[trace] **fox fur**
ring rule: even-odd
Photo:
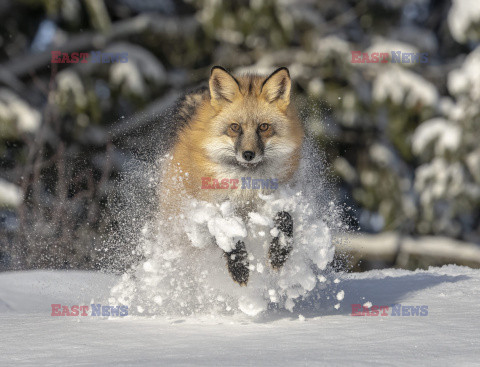
[[[206,177],[218,179],[238,179],[245,177],[264,179],[277,179],[280,186],[291,181],[299,167],[304,131],[294,106],[290,103],[291,95],[291,78],[287,68],[280,68],[267,76],[252,74],[234,76],[221,67],[215,66],[211,71],[208,88],[203,88],[185,96],[179,107],[175,123],[180,125],[176,139],[164,168],[159,191],[161,207],[166,216],[174,216],[180,212],[185,201],[192,198],[213,203],[220,203],[226,200],[230,200],[239,216],[246,218],[247,214],[256,208],[260,193],[269,193],[269,189],[254,190],[250,189],[202,189],[202,179]]]

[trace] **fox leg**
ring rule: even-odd
[[[271,266],[276,270],[282,267],[287,259],[289,254],[292,250],[293,228],[293,221],[291,216],[287,211],[282,211],[277,213],[274,219],[275,226],[278,230],[278,235],[272,239],[269,250],[268,254],[270,261]]]
[[[248,254],[245,245],[243,241],[238,241],[235,248],[229,252],[225,252],[225,256],[227,260],[227,264],[228,270],[233,280],[242,286],[246,286],[248,281],[249,275],[249,267]]]

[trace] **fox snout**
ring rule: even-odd
[[[236,154],[236,158],[239,163],[246,164],[255,164],[261,162],[263,158],[263,145],[259,137],[255,136],[252,137],[248,136],[250,134],[245,134],[244,136],[240,135],[235,145]]]
[[[254,159],[255,157],[255,152],[251,151],[245,151],[242,153],[242,157],[247,161],[250,161]]]
[[[236,156],[237,160],[239,163],[248,164],[254,164],[259,163],[261,162],[263,158],[263,154],[259,151],[257,152],[253,150],[241,150],[237,152]]]

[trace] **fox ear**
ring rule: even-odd
[[[288,69],[284,67],[282,67],[273,72],[271,75],[266,78],[262,85],[261,94],[270,103],[276,102],[281,109],[286,109],[290,102],[291,78]]]
[[[213,107],[218,107],[225,103],[231,103],[240,93],[239,85],[237,80],[228,72],[223,68],[219,66],[214,66],[211,71],[211,75],[209,81],[210,94],[211,98],[211,103]]]

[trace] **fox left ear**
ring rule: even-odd
[[[266,78],[262,85],[261,94],[270,103],[276,102],[280,109],[285,110],[288,106],[290,102],[291,78],[288,69],[284,67],[282,67],[273,72],[271,75]]]
[[[211,71],[211,75],[210,77],[209,84],[211,99],[211,103],[213,107],[217,108],[221,107],[224,103],[231,103],[236,97],[240,95],[240,90],[238,81],[228,72],[223,68],[219,66],[214,66]]]

